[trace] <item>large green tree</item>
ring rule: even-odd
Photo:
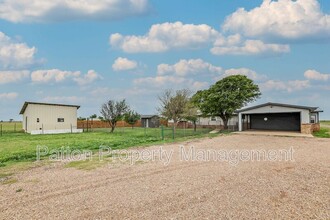
[[[198,91],[192,98],[192,99],[196,106],[201,110],[204,115],[219,116],[223,121],[224,125],[224,129],[228,129],[228,121],[233,115],[236,110],[241,108],[260,97],[261,94],[258,86],[252,80],[245,76],[241,75],[233,75],[224,78],[220,80],[213,85],[209,89]]]

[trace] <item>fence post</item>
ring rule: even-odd
[[[164,139],[164,127],[165,126],[161,125],[161,137],[163,141]]]
[[[14,125],[14,132],[16,132],[16,122]]]
[[[70,124],[71,130],[71,134],[72,132],[72,124]]]
[[[87,133],[89,129],[89,122],[88,124],[89,120],[87,117]]]
[[[175,129],[174,126],[176,125],[173,125],[172,130],[172,138],[174,141],[175,137],[175,133],[174,135],[175,131],[174,133]]]
[[[0,124],[0,136],[2,136],[2,124]]]
[[[184,137],[186,137],[186,122],[185,120],[184,127]]]

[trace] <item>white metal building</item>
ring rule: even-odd
[[[81,107],[77,105],[54,104],[48,103],[25,102],[19,114],[23,115],[23,128],[27,133],[36,134],[43,134],[66,133],[73,133],[82,132],[81,129],[77,129],[77,110]]]

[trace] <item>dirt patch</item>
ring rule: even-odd
[[[330,139],[289,137],[255,136],[247,135],[230,135],[213,138],[208,138],[180,144],[167,145],[162,148],[168,151],[173,150],[173,157],[166,167],[162,161],[156,160],[142,163],[138,162],[132,165],[126,162],[106,163],[101,166],[91,170],[82,170],[74,167],[67,168],[64,164],[58,163],[39,167],[14,175],[18,182],[6,185],[0,185],[0,219],[121,219],[125,218],[134,219],[187,219],[191,218],[228,219],[287,219],[291,218],[298,219],[330,219],[330,190],[329,186],[330,170]],[[182,161],[179,154],[181,144],[186,147],[194,146],[196,150],[226,151],[235,150],[251,150],[256,149],[275,150],[292,148],[294,152],[293,161],[241,161],[234,165],[226,161],[206,160]],[[159,146],[139,149],[159,150]]]

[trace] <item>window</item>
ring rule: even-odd
[[[211,119],[211,121],[216,121],[216,117],[214,116],[212,116]]]
[[[316,123],[316,119],[315,115],[312,115],[310,119],[310,123]]]
[[[40,121],[38,117],[37,119],[37,123],[41,122]]]
[[[64,122],[64,118],[58,118],[57,121],[60,122]]]

